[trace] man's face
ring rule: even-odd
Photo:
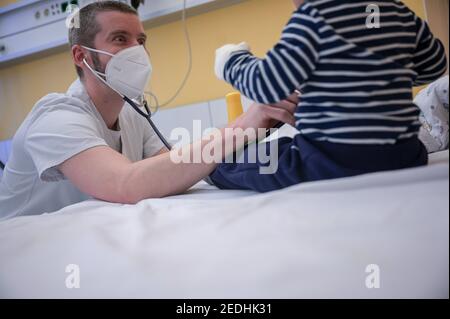
[[[115,54],[124,49],[138,45],[144,45],[145,47],[147,37],[138,16],[129,13],[113,12],[102,12],[97,15],[97,24],[101,27],[101,31],[96,36],[94,42],[95,49],[104,51]],[[89,52],[92,58],[94,66],[97,71],[104,72],[107,64],[111,57],[107,55],[93,52]]]

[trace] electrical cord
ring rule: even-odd
[[[189,78],[192,71],[193,64],[192,51],[192,45],[190,37],[189,30],[187,24],[187,0],[183,0],[182,19],[183,28],[187,46],[188,54],[188,66],[187,71],[179,87],[176,91],[173,96],[169,98],[166,102],[159,104],[158,98],[154,93],[150,92],[144,92],[151,96],[155,102],[155,110],[152,114],[156,114],[160,108],[167,106],[175,100],[179,95],[184,88]]]

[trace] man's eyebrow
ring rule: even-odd
[[[127,31],[123,30],[115,30],[117,31],[113,31],[108,34],[108,37],[110,37],[118,35],[125,35],[129,36],[131,34]]]
[[[139,37],[144,39],[145,41],[147,39],[147,35],[145,33],[141,33],[140,32]]]
[[[128,31],[124,30],[115,30],[117,31],[112,31],[112,32],[108,34],[108,38],[110,38],[114,36],[120,35],[131,36],[131,35]],[[140,38],[147,39],[147,35],[144,33],[139,33],[138,36]]]

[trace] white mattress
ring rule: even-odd
[[[446,152],[435,155],[430,166],[416,169],[373,174],[351,178],[300,185],[281,191],[265,194],[237,191],[220,191],[201,183],[185,195],[156,200],[147,200],[133,206],[90,201],[71,206],[52,214],[17,218],[0,223],[0,298],[53,298],[341,298],[449,298],[449,156]],[[366,267],[371,264],[378,264],[380,272],[380,289],[366,288]],[[66,267],[75,263],[80,269],[80,289],[66,288]]]

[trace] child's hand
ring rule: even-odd
[[[224,80],[224,71],[226,63],[228,62],[231,57],[233,53],[241,51],[250,51],[250,48],[248,44],[244,42],[241,43],[236,45],[237,44],[229,44],[222,47],[216,50],[215,71],[216,76],[221,80]]]

